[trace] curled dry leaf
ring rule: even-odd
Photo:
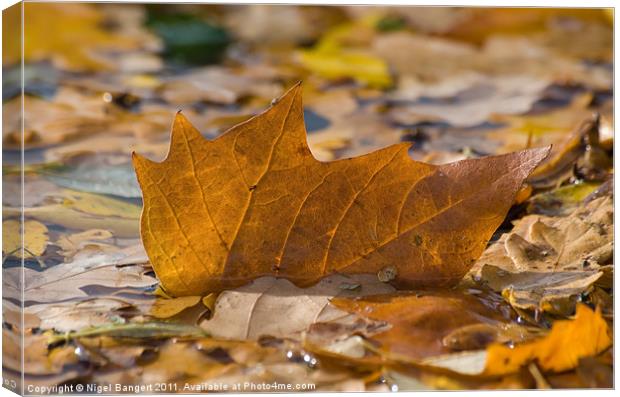
[[[586,119],[582,122],[552,150],[549,157],[543,161],[539,167],[528,177],[528,182],[534,186],[541,188],[558,186],[572,177],[588,180],[603,181],[608,175],[608,171],[612,166],[612,160],[601,145],[600,135],[602,130],[599,116],[595,115]]]
[[[498,344],[493,345],[488,347],[486,364],[484,372],[490,375],[499,375],[517,371],[522,366],[535,360],[540,368],[546,371],[559,372],[574,368],[578,365],[579,359],[600,353],[607,349],[612,343],[611,332],[606,322],[602,317],[599,310],[594,311],[585,305],[579,304],[574,320],[560,320],[554,323],[551,332],[541,339],[515,346],[514,348]]]
[[[242,285],[255,278],[267,275],[287,278],[299,286],[311,285],[330,273],[376,273],[386,266],[397,266],[397,282],[409,285],[450,285],[459,281],[483,251],[489,238],[502,221],[524,179],[548,153],[548,148],[534,149],[505,155],[436,166],[410,160],[407,144],[394,145],[360,157],[323,163],[313,157],[306,143],[300,85],[293,88],[265,112],[233,128],[215,140],[207,141],[181,114],[177,115],[172,132],[170,151],[166,160],[158,164],[135,154],[133,159],[144,200],[141,222],[141,236],[154,268],[165,289],[172,295],[197,295]]]
[[[558,217],[539,215],[529,215],[516,222],[513,231],[502,236],[499,241],[490,246],[481,257],[476,266],[480,271],[479,277],[488,283],[491,288],[503,292],[504,296],[516,307],[527,309],[540,309],[564,314],[572,312],[575,302],[574,297],[589,289],[593,283],[602,278],[613,256],[613,214],[612,199],[606,195],[581,206],[568,216]]]

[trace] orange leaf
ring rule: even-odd
[[[487,357],[485,373],[491,375],[500,375],[515,372],[526,363],[536,360],[540,368],[547,371],[560,372],[576,367],[580,358],[596,355],[611,346],[611,332],[606,322],[602,317],[599,309],[594,311],[584,304],[578,304],[574,320],[563,320],[555,322],[550,333],[545,337],[535,341],[519,345],[513,348],[499,344],[490,345],[487,349]]]
[[[437,166],[414,161],[408,155],[409,143],[397,144],[363,156],[324,163],[313,158],[306,141],[300,85],[296,85],[265,112],[234,127],[213,141],[205,140],[183,115],[178,114],[173,125],[169,155],[162,163],[156,163],[134,154],[134,165],[143,194],[144,206],[141,221],[141,237],[156,273],[167,292],[173,295],[197,295],[242,285],[259,276],[269,275],[287,278],[299,286],[307,286],[332,273],[385,273],[399,283],[411,286],[450,285],[460,280],[483,251],[489,238],[503,220],[522,182],[548,153],[548,148],[535,149],[504,155]]]

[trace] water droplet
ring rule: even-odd
[[[111,103],[113,99],[112,94],[108,92],[105,92],[102,97],[103,101],[107,103]]]
[[[397,277],[398,271],[396,267],[394,266],[385,266],[387,267],[382,268],[377,274],[379,281],[384,282],[388,282],[393,280]]]

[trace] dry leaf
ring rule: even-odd
[[[110,231],[101,229],[91,229],[86,231],[73,234],[68,234],[60,236],[54,244],[55,245],[61,248],[65,260],[74,258],[77,254],[82,252],[85,250],[95,250],[99,252],[105,252],[106,250],[115,251],[116,249],[113,244],[113,235]]]
[[[143,192],[144,206],[141,221],[141,235],[152,264],[164,288],[172,295],[198,295],[241,285],[259,276],[272,275],[287,278],[300,286],[311,285],[329,273],[376,273],[388,266],[397,266],[397,282],[412,285],[450,285],[461,279],[482,252],[489,238],[502,221],[524,179],[548,153],[548,148],[529,150],[508,155],[435,166],[413,161],[407,155],[409,144],[398,144],[360,157],[324,163],[313,158],[306,143],[300,89],[297,85],[265,112],[233,128],[213,141],[207,141],[180,113],[175,119],[168,158],[159,164],[134,154],[134,165]]]
[[[550,333],[541,339],[512,347],[496,344],[488,347],[485,373],[491,375],[500,375],[515,372],[524,365],[535,360],[539,367],[545,371],[559,372],[571,369],[576,367],[580,358],[593,356],[607,349],[612,343],[611,332],[606,322],[602,317],[599,310],[595,311],[580,303],[577,307],[577,312],[573,320],[560,320],[555,322]]]
[[[145,313],[156,318],[163,319],[171,317],[190,307],[197,305],[201,300],[201,296],[187,296],[183,297],[169,299],[159,298],[150,304],[147,305],[148,307]]]
[[[24,258],[29,258],[41,256],[45,252],[48,242],[48,228],[43,224],[34,220],[27,220],[24,222],[23,235],[24,240],[23,245],[24,250],[23,253]],[[2,222],[2,251],[4,255],[10,256],[21,257],[22,238],[21,221],[10,219]]]
[[[202,101],[227,105],[233,104],[244,97],[255,96],[259,98],[272,98],[280,92],[279,85],[266,79],[253,78],[247,73],[240,72],[234,73],[227,69],[219,67],[209,67],[185,73],[179,77],[169,79],[161,88],[161,96],[167,101],[176,105],[184,105]]]
[[[365,49],[358,46],[351,46],[352,41],[363,41],[365,36],[373,36],[368,20],[361,23],[355,23],[340,25],[323,35],[320,41],[312,49],[300,51],[299,56],[301,64],[314,73],[329,79],[338,79],[349,78],[354,79],[371,87],[386,88],[392,86],[392,79],[387,65],[384,60]]]
[[[71,262],[57,265],[40,272],[28,268],[22,269],[18,267],[5,269],[3,277],[3,285],[5,296],[15,299],[20,299],[21,295],[19,288],[23,270],[25,283],[24,293],[29,301],[46,303],[88,296],[87,292],[81,288],[94,285],[110,287],[147,287],[156,284],[156,279],[145,274],[145,269],[141,266],[124,266],[132,264],[142,264],[148,261],[141,245],[138,245],[116,250],[115,252],[97,253],[91,256],[82,257]]]
[[[601,184],[597,183],[582,182],[567,185],[553,190],[535,195],[528,200],[527,211],[531,214],[538,214],[550,216],[567,216],[580,206],[587,197],[598,189]]]
[[[545,144],[555,144],[562,143],[561,147],[553,147],[554,153],[565,150],[565,142],[572,132],[586,120],[590,120],[594,110],[588,107],[592,101],[592,93],[583,93],[574,97],[568,106],[542,113],[535,113],[524,115],[497,115],[492,118],[492,122],[507,124],[503,128],[490,132],[488,137],[501,141],[504,145],[500,152],[508,152],[527,146],[528,138],[534,145]]]
[[[40,329],[53,329],[58,332],[62,332],[77,331],[85,328],[104,325],[114,322],[122,322],[125,320],[118,314],[117,310],[127,307],[128,304],[118,299],[99,298],[95,299],[85,299],[81,301],[70,301],[32,305],[24,308],[24,313],[37,316],[40,320]]]
[[[102,50],[125,51],[138,49],[141,44],[135,37],[108,32],[101,28],[104,18],[98,8],[90,4],[71,4],[29,3],[24,5],[24,14],[28,22],[24,27],[24,62],[35,62],[45,60],[51,60],[56,67],[72,71],[97,70],[114,69],[114,64],[95,54],[95,50]],[[5,62],[9,64],[18,62],[21,58],[21,48],[19,40],[8,40],[9,47],[3,51]],[[16,23],[9,23],[2,31],[8,37],[20,37],[20,25]],[[21,20],[21,7],[12,7],[6,12],[11,13],[4,20],[11,22]]]
[[[118,237],[137,237],[139,233],[138,229],[139,207],[133,204],[120,200],[100,195],[67,189],[61,189],[49,194],[44,205],[24,208],[26,216],[51,224],[61,225],[71,229],[85,230],[92,229],[104,229],[108,230]],[[6,216],[12,216],[21,213],[21,208],[6,207],[2,210]]]
[[[483,264],[498,265],[509,271],[546,271],[595,269],[599,266],[607,264],[611,259],[613,243],[613,212],[612,201],[610,197],[601,197],[577,209],[567,217],[549,217],[541,215],[528,215],[515,222],[515,227],[512,232],[502,237],[497,244],[503,247],[505,254],[500,257],[483,255],[480,260]],[[510,259],[512,266],[501,266],[505,257]]]
[[[337,296],[351,297],[393,292],[393,287],[378,281],[376,277],[368,275],[348,277],[341,275],[332,275],[311,287],[303,289],[295,286],[287,280],[270,277],[262,277],[243,287],[222,292],[218,297],[215,305],[213,317],[202,322],[201,326],[213,336],[228,339],[257,339],[262,336],[285,337],[290,338],[297,337],[314,323],[332,321],[345,317],[347,314],[328,305],[330,299]],[[350,285],[358,287],[352,290],[345,288]]]
[[[513,76],[491,77],[487,76],[482,81],[473,82],[465,88],[444,97],[430,99],[426,98],[418,102],[405,103],[391,110],[390,115],[394,120],[402,124],[408,125],[421,123],[427,121],[445,121],[456,127],[471,127],[485,123],[495,114],[516,114],[528,112],[534,103],[542,96],[543,89],[550,83],[546,80],[525,75],[515,75]],[[401,91],[401,95],[407,95]]]
[[[527,309],[539,309],[561,313],[571,312],[576,300],[567,300],[582,293],[603,276],[602,266],[611,263],[613,252],[613,212],[611,197],[600,197],[578,208],[570,216],[556,217],[540,215],[529,215],[516,222],[512,232],[504,235],[487,249],[473,269],[480,269],[480,278],[488,283],[490,287],[501,292],[516,307]]]

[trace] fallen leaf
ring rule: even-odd
[[[587,271],[565,271],[543,272],[532,271],[512,272],[505,271],[498,267],[487,265],[482,268],[480,278],[495,290],[501,292],[506,301],[516,308],[520,309],[531,310],[536,313],[546,312],[562,316],[566,316],[572,313],[582,294],[590,290],[593,284],[602,279],[604,273],[596,270]]]
[[[97,162],[95,157],[95,161],[86,161],[74,167],[65,167],[58,169],[41,171],[37,173],[60,186],[91,193],[116,195],[115,196],[130,198],[140,197],[140,190],[132,167],[130,163],[118,164],[103,164]]]
[[[584,23],[588,21],[604,21],[605,17],[603,9],[578,10],[567,8],[541,8],[534,10],[529,10],[517,8],[498,8],[485,9],[466,9],[467,13],[445,33],[450,37],[457,37],[461,40],[476,43],[482,43],[486,39],[495,35],[533,35],[546,30],[559,22],[555,20],[568,19]]]
[[[409,76],[415,81],[420,81],[423,85],[432,84],[439,84],[446,88],[443,82],[455,82],[454,76],[459,76],[465,79],[472,73],[479,73],[491,78],[495,77],[526,76],[533,80],[567,82],[578,82],[593,88],[609,87],[611,75],[609,70],[576,62],[572,59],[547,47],[531,38],[520,36],[493,36],[481,46],[475,46],[465,42],[404,31],[399,31],[376,36],[371,42],[372,53],[381,58],[401,77]]]
[[[245,97],[254,96],[260,98],[273,98],[281,91],[279,85],[272,81],[265,79],[254,78],[241,71],[234,73],[227,69],[220,67],[209,67],[191,71],[166,81],[160,89],[162,97],[170,103],[177,105],[186,105],[201,101],[227,105],[233,104]]]
[[[484,373],[490,375],[500,375],[515,372],[521,367],[534,360],[543,371],[560,372],[575,368],[578,364],[579,359],[595,355],[607,349],[612,344],[611,332],[606,322],[602,317],[599,310],[594,311],[585,305],[579,304],[574,320],[560,320],[555,322],[549,334],[538,340],[518,345],[513,348],[498,344],[487,347],[487,359]]]
[[[495,115],[491,120],[492,122],[505,124],[505,126],[489,133],[490,138],[499,140],[505,144],[499,152],[509,152],[527,146],[528,139],[533,145],[546,144],[563,144],[553,148],[554,155],[548,158],[555,158],[555,153],[565,151],[567,146],[575,145],[567,140],[584,122],[584,120],[591,120],[594,109],[589,107],[592,101],[592,94],[587,92],[574,96],[569,105],[546,112],[523,115]],[[578,144],[580,136],[576,138]]]
[[[485,123],[495,114],[516,114],[528,112],[533,105],[542,95],[543,90],[548,85],[548,81],[533,77],[514,75],[516,76],[489,77],[470,85],[461,91],[453,93],[447,97],[432,99],[427,97],[417,102],[401,103],[389,112],[392,119],[404,125],[421,123],[425,121],[445,121],[456,127],[471,127]]]
[[[350,23],[335,27],[324,35],[314,48],[300,51],[299,55],[301,64],[311,71],[328,79],[335,79],[352,78],[371,87],[386,88],[392,86],[392,78],[389,72],[388,66],[383,59],[358,46],[350,46],[350,36],[357,35],[357,39],[369,33],[368,21],[362,21],[361,24]]]
[[[314,286],[302,289],[285,280],[271,277],[262,277],[243,287],[222,292],[217,298],[212,317],[202,322],[201,326],[213,336],[228,339],[248,339],[255,340],[262,336],[297,338],[313,324],[319,322],[329,322],[346,316],[347,314],[328,305],[330,299],[337,296],[360,296],[392,292],[393,287],[380,282],[374,277],[369,275],[348,277],[343,275],[335,275],[324,279]],[[351,290],[343,287],[352,283],[359,285],[359,289]]]
[[[330,50],[315,49],[305,51],[300,54],[300,58],[303,65],[312,71],[327,78],[331,79],[352,78],[374,87],[389,87],[392,83],[387,66],[381,59],[365,53],[361,51],[341,49],[337,50]]]
[[[200,296],[187,296],[185,297],[166,299],[161,298],[157,299],[151,304],[149,304],[148,310],[144,311],[149,315],[161,319],[172,317],[177,314],[190,307],[194,306],[202,301]]]
[[[180,113],[174,123],[169,156],[160,164],[135,154],[133,159],[144,200],[141,228],[142,239],[157,274],[167,292],[173,295],[197,295],[242,285],[255,278],[266,275],[285,277],[300,286],[310,285],[332,272],[376,273],[386,266],[397,266],[399,283],[412,285],[449,285],[459,281],[482,252],[489,238],[502,221],[524,179],[548,153],[548,148],[529,150],[508,155],[435,166],[413,161],[407,155],[409,144],[398,144],[361,157],[325,163],[314,160],[306,143],[300,89],[297,85],[265,112],[233,128],[213,141],[206,141]]]
[[[117,250],[112,243],[113,243],[113,235],[110,231],[101,229],[91,229],[86,231],[73,234],[62,235],[53,244],[61,248],[62,252],[61,253],[65,258],[65,260],[74,258],[77,254],[82,252],[86,249],[95,249],[100,252],[104,252],[107,250]]]
[[[51,192],[46,199],[47,202],[40,206],[23,208],[24,212],[27,216],[49,224],[61,225],[71,229],[83,230],[94,229],[105,229],[111,231],[115,236],[132,238],[139,235],[138,222],[140,208],[133,204],[120,200],[100,195],[66,189],[62,189],[56,192]],[[6,207],[2,210],[6,216],[18,215],[22,209],[11,207]]]
[[[25,285],[23,291],[30,302],[48,303],[82,297],[88,297],[88,293],[81,288],[94,285],[117,288],[122,287],[149,287],[156,284],[156,279],[147,275],[143,266],[125,266],[127,265],[142,264],[149,261],[140,245],[120,249],[114,252],[96,253],[91,256],[80,257],[71,262],[57,265],[40,272],[27,268],[16,267],[6,269],[3,278],[3,286],[6,298],[21,299],[20,284],[23,270]]]
[[[74,332],[70,332],[51,336],[48,340],[48,344],[54,345],[60,342],[64,342],[79,338],[85,338],[98,337],[103,335],[121,338],[138,339],[166,339],[174,337],[197,337],[206,336],[204,332],[198,327],[164,322],[146,322],[142,323],[107,324],[102,326],[91,327]]]
[[[611,198],[607,196],[598,198],[577,208],[568,216],[527,215],[516,222],[512,232],[505,234],[485,251],[472,271],[479,270],[479,278],[492,288],[503,293],[510,302],[517,307],[525,309],[538,309],[562,313],[571,312],[577,300],[569,298],[578,296],[603,276],[603,266],[611,263],[613,251],[613,211]]]
[[[330,7],[315,7],[303,9],[290,5],[285,5],[274,7],[264,4],[253,4],[237,8],[232,12],[226,13],[224,23],[242,40],[256,45],[267,46],[268,48],[291,45],[315,40],[324,29],[331,24],[341,11]],[[277,30],[272,27],[278,26]]]
[[[527,330],[511,324],[497,311],[486,306],[483,300],[473,296],[457,292],[430,292],[412,293],[398,293],[365,298],[349,299],[336,298],[330,302],[337,308],[375,320],[384,321],[391,325],[390,329],[372,336],[372,340],[379,342],[381,352],[389,358],[398,359],[404,358],[410,361],[419,361],[424,358],[436,356],[456,350],[463,350],[463,342],[473,348],[472,342],[465,342],[463,337],[467,331],[462,328],[476,326],[479,330],[471,330],[483,339],[481,343],[485,345],[497,340],[508,340],[519,341],[527,338],[528,334]],[[458,337],[461,332],[461,341],[453,341]],[[480,327],[486,327],[481,334]]]
[[[90,4],[66,4],[30,3],[24,5],[24,13],[27,17],[28,23],[24,25],[24,36],[26,45],[24,47],[24,62],[33,62],[49,60],[58,68],[73,71],[86,71],[113,70],[115,64],[95,54],[97,50],[129,51],[140,48],[141,42],[132,36],[116,34],[105,30],[100,27],[105,22],[103,16],[98,8]],[[12,44],[3,51],[5,62],[9,64],[16,63],[21,59],[21,47],[18,40],[6,42]],[[3,29],[4,35],[15,37],[20,36],[20,24],[10,23]],[[10,13],[5,20],[10,22],[21,20],[21,7],[14,7],[6,11]]]
[[[532,197],[528,200],[527,211],[531,214],[538,214],[550,216],[567,216],[577,208],[591,193],[595,192],[600,185],[599,183],[582,182],[568,185],[555,189],[551,191],[538,194]]]
[[[73,301],[52,303],[48,304],[38,304],[30,306],[24,308],[24,313],[37,316],[40,320],[40,328],[45,330],[49,329],[53,329],[58,332],[64,332],[77,331],[86,328],[99,326],[117,322],[124,322],[124,319],[118,314],[117,310],[129,306],[120,300],[108,299],[100,299],[88,299],[77,302]]]
[[[550,154],[530,176],[528,182],[538,188],[557,187],[571,178],[600,181],[605,179],[608,171],[612,166],[612,160],[601,146],[599,137],[601,130],[600,117],[595,115],[584,120],[569,134],[560,140]]]
[[[599,198],[579,207],[568,216],[553,217],[541,215],[528,215],[515,222],[515,226],[512,232],[502,236],[499,241],[491,246],[479,260],[480,264],[496,265],[508,271],[548,271],[593,269],[606,264],[611,260],[613,240],[613,211],[611,198],[607,196]]]
[[[34,220],[25,220],[23,230],[23,255],[24,259],[41,256],[45,251],[49,240],[48,229],[44,224]],[[2,249],[3,255],[10,256],[21,257],[22,237],[21,221],[13,219],[9,219],[2,222],[2,231],[3,235],[2,242]]]
[[[19,334],[3,328],[3,365],[7,368],[20,372],[23,367],[28,375],[56,375],[62,373],[65,365],[77,364],[77,357],[74,353],[75,349],[70,346],[59,347],[50,352],[47,343],[48,335],[42,334]]]
[[[24,122],[23,134],[25,148],[32,148],[58,144],[85,136],[87,130],[89,135],[107,130],[108,124],[103,113],[104,108],[102,100],[98,109],[94,106],[93,101],[83,102],[81,107],[75,107],[60,100],[50,101],[28,95],[23,97],[26,113],[36,115],[36,117],[28,117]],[[3,109],[6,115],[3,119],[3,143],[6,147],[19,148],[21,144],[22,127],[21,110],[21,96],[3,104]]]

